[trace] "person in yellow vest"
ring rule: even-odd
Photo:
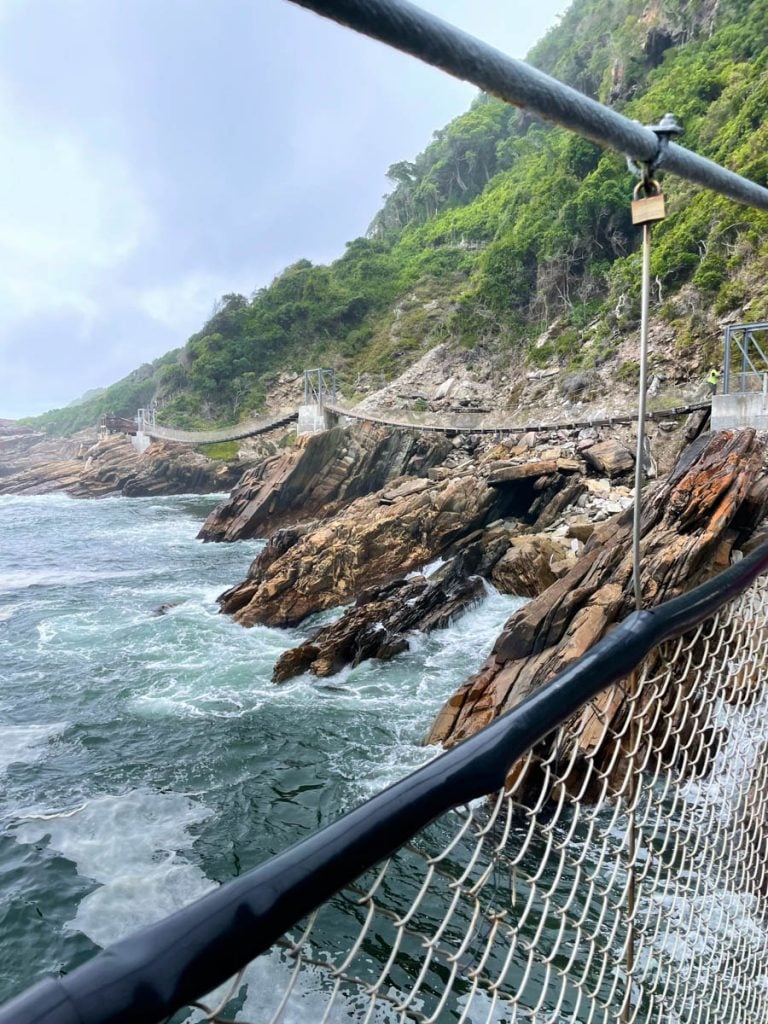
[[[710,395],[714,395],[717,390],[717,386],[720,375],[720,371],[716,367],[711,367],[707,376],[706,381]]]

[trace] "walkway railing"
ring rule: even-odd
[[[283,409],[267,416],[246,421],[232,426],[209,431],[188,431],[160,426],[142,419],[138,425],[141,431],[154,439],[197,445],[223,442],[242,439],[271,431],[296,420],[298,415],[297,409]]]
[[[555,422],[524,423],[501,420],[498,413],[484,414],[468,413],[447,415],[440,413],[411,411],[399,409],[391,411],[373,410],[363,410],[325,403],[324,409],[341,418],[425,433],[439,433],[454,434],[465,433],[499,435],[518,434],[524,432],[542,433],[562,430],[617,426],[633,424],[637,418],[633,415],[600,416],[584,419],[566,419]],[[652,421],[678,419],[697,411],[706,410],[711,407],[711,400],[649,412],[647,418]]]
[[[153,1024],[185,1006],[200,1005],[205,1020],[265,1022],[537,1022],[764,1022],[768,1015],[768,594],[768,544],[685,596],[630,616],[582,658],[493,724],[317,833],[174,915],[116,944],[67,976],[42,983],[0,1010],[0,1024]],[[204,1003],[200,999],[232,975],[235,979]]]
[[[768,378],[768,356],[765,351],[768,347],[768,322],[733,324],[725,326],[724,349],[725,356],[724,363],[723,394],[754,393],[767,393],[765,382]]]

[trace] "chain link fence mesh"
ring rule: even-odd
[[[374,1024],[491,1024],[623,1021],[674,1024],[768,1020],[768,937],[766,913],[768,833],[768,691],[762,686],[768,658],[768,585],[761,580],[707,623],[653,651],[637,673],[602,692],[510,769],[505,790],[442,816],[389,859],[328,901],[196,1011],[196,1019],[273,1024],[364,1022]]]

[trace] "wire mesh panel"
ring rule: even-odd
[[[637,674],[604,691],[509,770],[506,790],[442,816],[393,856],[320,907],[248,968],[200,1014],[208,1020],[265,1022],[438,1022],[442,1024],[491,1024],[577,1022],[764,1022],[768,1017],[768,937],[766,913],[768,833],[768,724],[766,584],[758,583],[702,627],[653,651]]]

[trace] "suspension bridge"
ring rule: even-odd
[[[137,448],[142,451],[154,440],[196,446],[241,440],[283,428],[296,422],[298,434],[314,433],[341,424],[365,423],[396,429],[449,435],[472,434],[500,436],[523,433],[539,433],[588,428],[608,428],[635,423],[635,415],[597,416],[582,419],[568,418],[553,422],[520,422],[511,411],[506,418],[497,413],[467,411],[449,414],[400,409],[396,411],[344,406],[339,402],[335,370],[326,368],[304,370],[304,402],[296,407],[282,408],[231,426],[208,430],[186,430],[157,424],[157,408],[140,408],[135,419],[110,415],[103,416],[101,426],[106,432],[120,432],[132,435]],[[709,396],[706,401],[697,401],[645,413],[649,421],[668,421],[711,410],[713,430],[747,425],[768,430],[768,356],[765,338],[768,333],[768,322],[726,325],[724,333],[724,372],[722,393]]]
[[[279,410],[263,417],[250,419],[229,427],[212,430],[189,431],[158,425],[154,410],[139,409],[136,420],[114,417],[103,417],[102,425],[106,431],[130,434],[138,438],[137,447],[141,448],[155,440],[196,446],[241,440],[283,428],[296,422],[299,433],[313,433],[338,425],[368,424],[423,433],[439,433],[449,436],[468,434],[499,436],[524,433],[540,433],[589,428],[607,428],[635,423],[633,415],[599,416],[582,419],[570,418],[555,422],[512,422],[498,418],[498,414],[487,415],[468,412],[450,415],[442,415],[403,410],[391,411],[360,410],[321,399],[317,404]],[[648,412],[650,421],[669,421],[712,408],[709,400]]]
[[[635,611],[581,657],[484,729],[294,846],[166,919],[130,936],[60,977],[43,980],[0,1010],[0,1024],[153,1024],[191,1007],[207,1021],[225,1022],[240,1014],[244,986],[254,986],[262,1024],[294,1021],[441,1024],[717,1024],[763,1024],[768,1017],[768,648],[766,642],[768,544],[763,544],[698,589],[657,606]],[[749,206],[768,211],[767,190],[671,142],[668,134],[638,124],[400,0],[296,0],[305,6],[427,61],[495,95],[632,157],[649,175],[663,159],[664,168]],[[250,435],[270,428],[263,423],[204,434],[222,441]],[[331,414],[354,416],[331,401]],[[493,423],[487,430],[523,430]]]

